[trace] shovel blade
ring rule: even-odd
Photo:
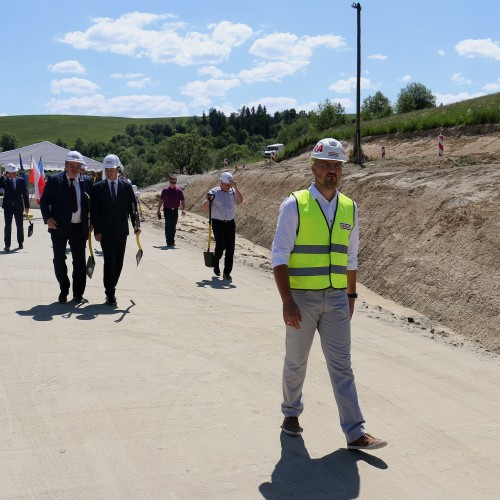
[[[204,254],[204,258],[205,266],[213,268],[215,264],[215,259],[214,252],[209,251],[205,251]]]
[[[28,237],[31,237],[33,234],[33,225],[31,222],[30,225],[28,227]]]
[[[86,272],[87,276],[91,279],[92,278],[95,267],[95,260],[93,256],[89,256],[87,261],[86,268]]]
[[[142,258],[143,254],[143,250],[141,249],[140,248],[136,254],[136,258],[137,266],[138,266]]]

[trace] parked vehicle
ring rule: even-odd
[[[285,146],[281,143],[276,143],[278,144],[273,144],[266,146],[265,150],[264,150],[263,154],[265,158],[270,158],[274,151],[275,155],[279,154],[280,152],[284,150]]]

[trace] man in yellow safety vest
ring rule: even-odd
[[[341,143],[330,137],[317,142],[310,156],[311,169],[314,176],[314,182],[309,189],[294,192],[282,203],[275,236],[272,246],[272,265],[275,279],[283,304],[283,318],[286,325],[286,351],[283,373],[283,401],[281,407],[284,418],[281,431],[292,436],[299,436],[302,431],[298,418],[303,410],[303,398],[302,389],[305,378],[308,357],[316,330],[319,334],[339,412],[341,427],[345,435],[348,449],[370,450],[385,447],[387,442],[368,434],[364,427],[364,419],[359,405],[350,356],[351,335],[350,324],[356,297],[357,258],[359,237],[357,207],[354,201],[338,191],[343,165],[347,161]]]

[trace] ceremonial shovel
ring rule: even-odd
[[[91,240],[92,240],[91,223],[91,213],[90,196],[85,191],[88,201],[88,234],[89,256],[86,265],[86,272],[87,276],[91,279],[95,268],[95,260]]]
[[[214,194],[208,194],[207,196],[209,204],[209,218],[208,241],[208,248],[206,252],[204,252],[204,259],[206,267],[214,267],[215,263],[215,257],[214,252],[210,252],[211,236],[211,212],[212,202],[215,196]]]
[[[138,248],[138,250],[136,254],[136,258],[137,266],[138,266],[142,258],[143,254],[143,252],[139,237],[139,233],[137,231],[136,233],[136,240]],[[135,212],[135,222],[134,226],[135,230],[139,229],[139,215],[137,207],[137,205],[132,204],[132,207]]]

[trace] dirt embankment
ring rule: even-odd
[[[348,163],[344,169],[341,190],[359,204],[361,233],[359,281],[374,291],[402,305],[415,309],[434,321],[444,324],[487,349],[500,354],[500,132],[494,128],[487,134],[467,135],[467,131],[445,131],[445,158],[437,157],[437,134],[413,137],[388,137],[365,141],[364,150],[372,160],[367,161],[364,169]],[[312,178],[305,154],[276,165],[261,164],[232,170],[245,199],[237,214],[238,233],[256,244],[270,249],[281,201],[292,191],[309,186]],[[207,190],[218,184],[219,172],[211,172],[192,180],[186,188],[187,210],[201,214],[200,204]],[[381,145],[386,147],[386,158],[380,159]]]

